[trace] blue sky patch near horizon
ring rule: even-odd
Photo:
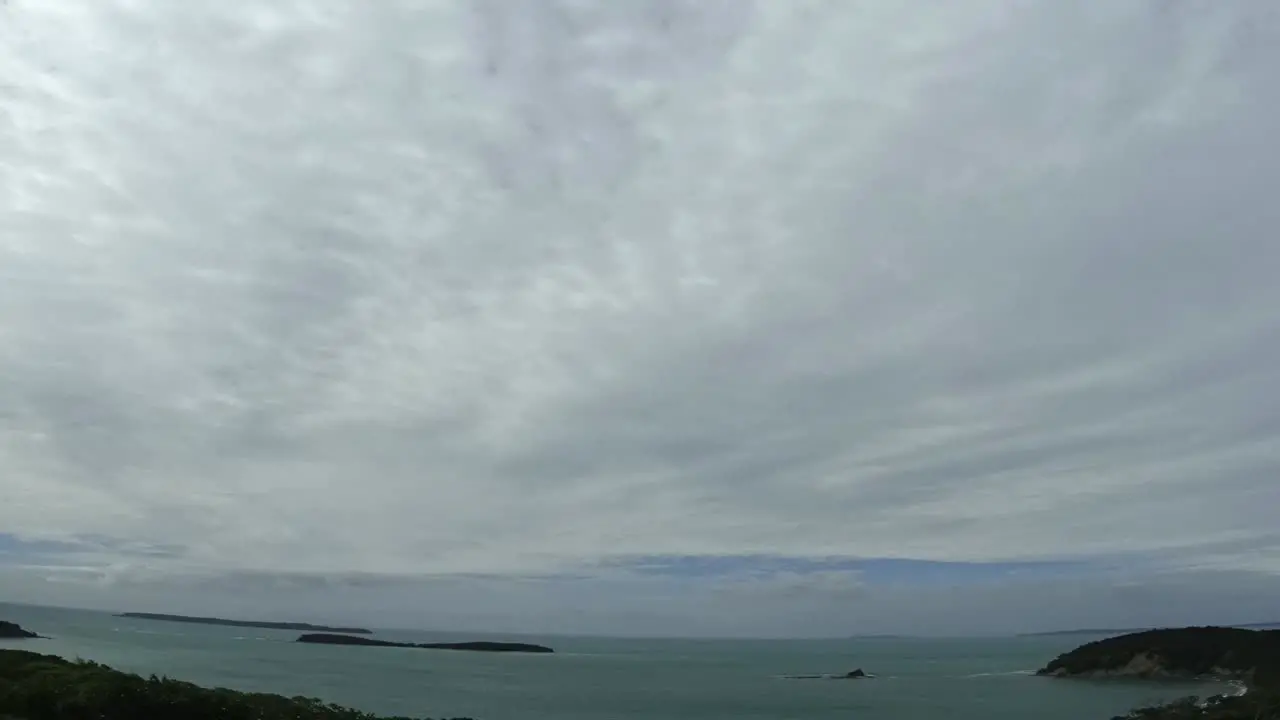
[[[0,533],[0,566],[19,566],[28,565],[51,566],[65,565],[68,556],[83,550],[83,546],[72,542],[49,540],[25,540],[9,533]]]
[[[83,549],[83,545],[74,542],[51,540],[34,540],[24,539],[14,534],[0,532],[0,552],[15,555],[28,555],[32,556],[70,552]]]
[[[1059,577],[1103,570],[1109,567],[1097,561],[1074,560],[1019,561],[1015,562],[952,562],[902,558],[809,558],[757,555],[737,556],[652,556],[621,561],[610,565],[643,575],[691,579],[718,578],[728,576],[770,576],[784,573],[798,575],[838,572],[855,572],[862,581],[872,584],[893,584],[974,583],[1018,577]]]
[[[87,534],[63,540],[25,538],[16,534],[0,532],[0,562],[14,562],[44,564],[60,564],[59,559],[71,555],[80,555],[100,553],[117,553],[126,557],[174,558],[182,554],[183,548],[176,545],[155,545],[125,541],[104,536]]]
[[[1012,578],[1053,578],[1099,571],[1109,567],[1097,561],[1066,560],[983,562],[951,562],[909,558],[795,557],[752,554],[748,555],[657,555],[623,559],[602,563],[598,567],[645,576],[695,581],[739,577],[766,578],[781,575],[802,576],[835,573],[853,573],[864,583],[894,585],[979,583]],[[73,540],[25,539],[11,533],[0,533],[0,562],[58,565],[68,555],[120,550],[137,557],[174,557],[182,551],[177,547],[135,546],[105,537],[78,537]],[[551,573],[546,579],[579,582],[597,579],[591,572]]]

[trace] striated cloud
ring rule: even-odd
[[[0,8],[0,534],[0,567],[20,597],[102,604],[147,597],[194,608],[212,585],[249,586],[257,608],[321,581],[320,612],[391,606],[404,618],[521,615],[533,626],[741,631],[809,593],[814,626],[777,624],[778,632],[843,628],[851,605],[867,603],[866,622],[894,627],[913,613],[854,561],[881,558],[956,566],[1141,567],[1149,585],[1208,602],[1187,578],[1215,577],[1246,594],[1273,592],[1280,547],[1274,524],[1280,456],[1280,241],[1280,157],[1269,151],[1280,108],[1270,86],[1280,28],[1266,4],[1119,0],[1095,6],[994,1],[900,3],[790,2],[359,2],[352,0],[61,3],[12,0]],[[993,626],[1040,586],[958,574],[975,601],[936,629]],[[742,577],[673,577],[644,570],[656,558],[735,563]]]

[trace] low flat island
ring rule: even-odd
[[[372,630],[361,628],[331,627],[306,623],[249,621],[164,614],[128,612],[119,614],[117,617],[195,624],[287,630],[308,632],[313,631],[332,633],[357,634],[365,635],[372,634]]]
[[[384,647],[493,652],[554,653],[553,649],[545,646],[523,643],[480,641],[453,643],[402,643],[345,635],[335,635],[334,634],[304,634],[296,640],[300,643]]]

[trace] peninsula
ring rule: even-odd
[[[1259,675],[1280,669],[1280,631],[1216,627],[1192,627],[1188,628],[1150,630],[1103,639],[1088,643],[1061,655],[1039,670],[1036,674],[1058,677],[1102,678],[1122,677],[1133,678],[1178,679],[1214,678],[1252,681]]]
[[[305,634],[297,639],[298,643],[408,648],[494,652],[553,653],[553,648],[533,644],[483,641],[452,643],[400,643],[346,635],[321,634]]]
[[[1115,720],[1280,720],[1280,630],[1253,630],[1231,627],[1189,627],[1150,630],[1097,640],[1060,655],[1038,671],[1037,675],[1059,678],[1183,680],[1231,680],[1242,683],[1247,692],[1234,696],[1218,695],[1202,700],[1192,696],[1161,706],[1142,708]]]
[[[20,626],[12,622],[0,621],[0,639],[38,639],[42,637],[37,634],[26,630]]]
[[[201,617],[194,617],[178,615],[130,612],[118,614],[119,617],[194,624],[286,630],[307,632],[312,631],[333,633],[356,634],[368,635],[373,634],[371,630],[360,628],[330,627],[305,623],[248,621]]]

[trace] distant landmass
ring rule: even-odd
[[[1115,635],[1136,633],[1154,630],[1159,628],[1146,627],[1144,628],[1088,628],[1026,633],[1021,633],[1019,637],[1035,637],[1081,635]],[[1251,629],[1280,629],[1280,622],[1271,622],[1269,623],[1256,623],[1229,625],[1224,627]]]
[[[1247,629],[1231,627],[1190,627],[1184,628],[1151,630],[1111,637],[1088,643],[1057,657],[1036,674],[1059,677],[1130,677],[1184,679],[1208,677],[1254,680],[1256,674],[1268,675],[1280,669],[1280,631]]]
[[[1058,678],[1175,680],[1228,680],[1236,684],[1238,690],[1202,699],[1193,695],[1163,705],[1140,708],[1112,720],[1280,720],[1280,630],[1236,627],[1188,627],[1150,630],[1110,637],[1087,643],[1060,655],[1038,671],[1037,675]],[[1274,624],[1256,624],[1251,627],[1270,627]]]
[[[534,644],[484,641],[453,643],[401,643],[344,635],[316,634],[304,634],[296,640],[300,643],[369,646],[472,651],[491,652],[554,653],[552,648]]]
[[[372,630],[361,628],[331,627],[306,623],[286,622],[269,622],[234,620],[218,618],[196,617],[166,614],[144,613],[120,613],[119,617],[196,624],[298,631],[316,631],[334,633],[357,634],[365,635],[372,634]]]
[[[1112,635],[1141,632],[1152,628],[1082,628],[1080,629],[1074,629],[1025,633],[1020,634],[1019,637],[1041,637],[1058,636],[1081,635]]]

